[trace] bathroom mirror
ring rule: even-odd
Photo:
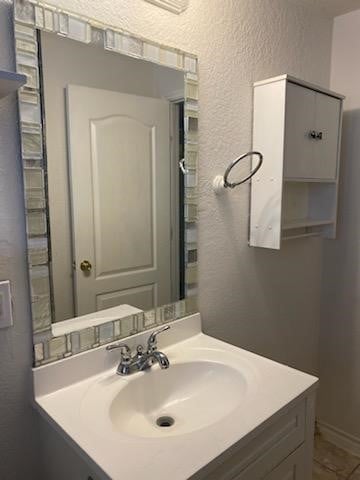
[[[27,83],[19,93],[29,264],[36,365],[62,358],[180,317],[196,310],[197,222],[197,165],[198,93],[196,57],[173,48],[157,44],[92,20],[37,2],[18,0],[15,4],[15,37],[17,70],[27,76]]]

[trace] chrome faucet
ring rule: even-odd
[[[147,350],[142,356],[139,360],[139,370],[142,371],[147,369],[151,367],[155,362],[159,363],[160,369],[165,369],[169,368],[170,363],[166,355],[163,353],[157,350],[157,335],[169,329],[171,326],[167,325],[153,332],[148,339],[147,346]]]
[[[110,345],[106,347],[106,350],[111,351],[116,349],[120,349],[121,355],[119,364],[116,371],[117,375],[126,376],[138,371],[143,371],[149,369],[153,364],[157,362],[161,369],[167,369],[170,365],[168,358],[165,354],[157,350],[157,335],[169,329],[170,325],[167,325],[153,332],[148,339],[146,352],[144,352],[142,345],[137,345],[136,352],[133,356],[128,345],[121,343]]]

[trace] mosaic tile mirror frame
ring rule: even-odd
[[[28,265],[31,295],[34,349],[34,366],[40,366],[99,346],[180,318],[196,311],[197,271],[197,177],[198,151],[198,69],[196,56],[171,47],[158,44],[117,28],[38,1],[26,0],[14,0],[14,28],[17,72],[27,75],[27,82],[18,93],[21,139],[21,145],[27,230]],[[86,44],[95,45],[103,49],[172,68],[184,73],[184,143],[186,171],[192,182],[185,182],[184,194],[185,234],[185,299],[147,311],[56,337],[52,335],[51,325],[53,313],[51,297],[51,252],[49,238],[49,225],[46,177],[46,150],[44,124],[42,117],[42,97],[39,65],[39,31],[45,31]]]

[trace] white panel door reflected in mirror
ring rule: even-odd
[[[70,85],[67,89],[67,114],[68,130],[73,247],[75,267],[75,311],[79,316],[125,303],[147,310],[171,301],[170,222],[171,209],[170,186],[170,146],[169,101],[157,99]]]

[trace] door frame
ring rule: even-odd
[[[171,296],[173,303],[179,299],[180,291],[179,277],[180,275],[180,244],[179,240],[180,236],[179,213],[180,215],[178,197],[179,199],[179,174],[180,176],[179,159],[179,105],[184,102],[184,91],[172,92],[167,98],[169,102],[170,142],[170,203],[170,226],[171,230],[170,234],[171,242],[170,248],[171,264]]]

